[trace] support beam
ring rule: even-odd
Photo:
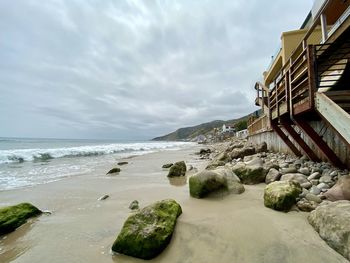
[[[340,168],[346,168],[346,167],[336,155],[333,151],[325,142],[321,136],[317,134],[313,128],[305,121],[300,119],[294,118],[293,121],[298,127],[302,129],[304,133],[308,136],[315,145],[331,163],[336,166]]]
[[[340,136],[347,145],[350,146],[350,115],[346,112],[333,101],[323,93],[318,93],[318,91],[315,95],[316,104],[315,104],[317,112],[321,115],[321,117],[329,123]]]
[[[292,125],[291,121],[283,120],[282,119],[282,124],[285,129],[293,139],[296,143],[297,142],[300,147],[304,152],[310,159],[311,160],[315,162],[319,162],[320,160],[314,152],[305,142],[301,137],[295,130],[292,126],[291,123]]]
[[[300,152],[290,140],[286,134],[285,136],[285,134],[277,124],[273,122],[271,122],[271,125],[273,129],[279,136],[283,141],[297,157],[302,156],[302,154]]]
[[[322,13],[320,17],[321,24],[322,36],[322,43],[325,43],[326,42],[328,37],[327,24],[327,20],[325,14]]]

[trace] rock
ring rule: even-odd
[[[120,162],[116,163],[120,166],[126,165],[129,163],[125,161]]]
[[[249,166],[263,166],[263,160],[260,158],[256,156],[252,156],[252,157],[249,161],[245,161],[245,164]]]
[[[242,194],[245,190],[244,185],[240,183],[235,181],[228,181],[228,192],[231,194]]]
[[[290,167],[286,168],[282,168],[281,171],[282,174],[286,174],[297,173],[297,169],[294,167]]]
[[[338,172],[336,171],[332,171],[330,174],[331,178],[332,177],[338,176]]]
[[[308,181],[305,175],[298,173],[290,173],[282,175],[280,180],[283,181],[295,181],[299,183],[300,184],[307,183]]]
[[[0,235],[3,235],[9,233],[13,231],[17,228],[25,223],[26,223],[27,219],[40,215],[42,212],[37,208],[31,204],[29,203],[21,203],[16,205],[0,208]]]
[[[250,146],[246,147],[245,147],[241,149],[234,149],[231,153],[231,159],[244,158],[244,156],[251,155],[255,154],[256,152],[255,153],[255,148]]]
[[[317,188],[321,190],[322,192],[322,190],[326,190],[330,188],[326,183],[321,183],[317,185]]]
[[[302,183],[301,186],[302,188],[309,189],[312,187],[312,183],[308,182],[304,183]]]
[[[187,170],[190,171],[194,170],[194,167],[192,165],[188,165]]]
[[[162,168],[167,169],[171,167],[172,165],[173,167],[173,163],[167,163],[169,164],[164,164],[162,167]]]
[[[310,172],[309,168],[305,167],[303,167],[299,169],[298,172],[307,176],[311,175],[310,174]]]
[[[350,200],[350,177],[349,175],[347,176],[343,176],[339,178],[336,184],[325,193],[325,195],[327,199],[332,201],[343,200]]]
[[[173,164],[170,168],[168,175],[168,177],[172,177],[183,176],[186,174],[186,165],[184,161],[180,161]]]
[[[109,198],[109,195],[105,194],[107,195],[104,195],[99,198],[98,197],[98,201],[101,201],[106,199]]]
[[[309,222],[319,234],[322,239],[331,247],[350,261],[350,219],[350,201],[346,201],[342,201],[330,202],[324,202],[320,205],[313,211],[309,214],[308,219]]]
[[[311,185],[317,186],[319,184],[319,180],[315,179],[309,181],[313,184]]]
[[[332,183],[332,177],[329,175],[325,175],[323,176],[319,179],[320,184],[321,183],[325,183],[327,184]]]
[[[266,176],[265,183],[268,184],[272,182],[277,181],[280,179],[281,175],[279,171],[274,168],[271,168]]]
[[[217,157],[216,155],[215,160],[221,161],[226,163],[231,161],[233,159],[225,152],[220,153]]]
[[[320,190],[320,189],[315,186],[312,186],[309,191],[310,193],[315,195],[319,195],[321,191]]]
[[[266,186],[264,193],[264,205],[275,210],[280,211],[287,211],[296,203],[296,199],[302,191],[300,184],[293,181],[277,181],[273,182]]]
[[[118,173],[122,170],[120,168],[112,168],[111,170],[106,173],[108,174]]]
[[[196,198],[203,198],[213,193],[236,193],[238,194],[244,192],[244,186],[242,192],[242,187],[238,186],[240,185],[239,179],[230,169],[220,168],[215,170],[205,170],[194,175],[190,177],[189,181],[190,195]]]
[[[209,149],[200,149],[199,154],[202,155],[207,155],[211,153],[212,152],[211,149],[207,148]]]
[[[307,179],[310,181],[314,179],[318,179],[322,176],[321,175],[319,172],[315,172],[311,174]]]
[[[302,192],[299,196],[300,198],[304,198],[306,195],[307,194],[310,192],[306,189],[304,188],[303,187]]]
[[[260,144],[256,146],[256,152],[259,153],[263,152],[267,152],[267,146],[266,142],[264,142],[260,143]]]
[[[132,215],[126,220],[121,231],[112,246],[112,251],[134,257],[144,259],[151,259],[155,257],[163,251],[169,243],[171,239],[176,223],[177,218],[181,215],[182,210],[179,204],[173,200],[169,199],[167,200],[160,201],[146,207]]]
[[[232,169],[234,173],[238,176],[243,184],[246,184],[251,185],[260,183],[265,182],[265,180],[267,172],[262,165],[247,165],[239,163],[235,165]]]
[[[319,204],[320,203],[323,201],[316,195],[309,193],[304,197],[309,201],[312,201]]]
[[[130,211],[131,210],[135,210],[139,209],[139,202],[136,200],[135,200],[131,202],[129,206]]]
[[[303,199],[297,202],[297,206],[301,211],[306,212],[310,212],[317,208],[318,204],[312,201],[309,201],[305,199]]]
[[[222,161],[215,160],[209,164],[206,168],[206,169],[210,170],[215,169],[220,166],[225,166],[226,162]]]

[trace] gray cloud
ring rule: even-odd
[[[0,136],[95,138],[145,139],[168,132],[180,127],[217,119],[227,119],[236,118],[255,110],[253,85],[267,65],[278,44],[280,32],[298,28],[311,7],[311,0],[283,1],[273,2],[265,0],[208,1],[171,1],[55,0],[45,1],[16,0],[0,2]]]

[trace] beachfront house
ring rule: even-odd
[[[222,129],[222,133],[233,133],[235,132],[235,128],[231,126],[224,124],[223,123]]]
[[[261,108],[261,114],[256,118],[251,118],[248,123],[249,141],[256,143],[266,140],[271,150],[292,153],[298,156],[305,155],[314,161],[325,160],[339,167],[350,167],[350,43],[350,0],[316,0],[300,29],[281,33],[281,44],[267,69],[262,75],[262,81],[258,81],[255,85],[257,95],[255,104]]]

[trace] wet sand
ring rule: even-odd
[[[233,195],[220,198],[199,200],[190,197],[187,182],[181,179],[169,182],[166,176],[167,170],[160,168],[165,163],[183,160],[199,169],[204,168],[206,162],[199,160],[194,153],[200,146],[189,149],[154,153],[129,159],[129,164],[122,167],[122,172],[114,176],[105,176],[110,167],[101,168],[95,173],[66,179],[56,182],[23,189],[0,192],[0,206],[26,201],[30,202],[42,209],[54,211],[51,216],[44,215],[23,226],[0,241],[0,262],[143,262],[140,260],[121,255],[112,255],[109,250],[129,213],[128,205],[135,199],[139,201],[141,207],[161,199],[172,198],[182,205],[183,213],[179,218],[171,243],[163,253],[151,262],[276,262],[349,262],[323,242],[307,221],[307,213],[299,212],[280,213],[263,207],[263,193],[264,185],[246,186],[246,191],[241,195]],[[96,200],[105,193],[111,196],[107,200],[101,201]]]

